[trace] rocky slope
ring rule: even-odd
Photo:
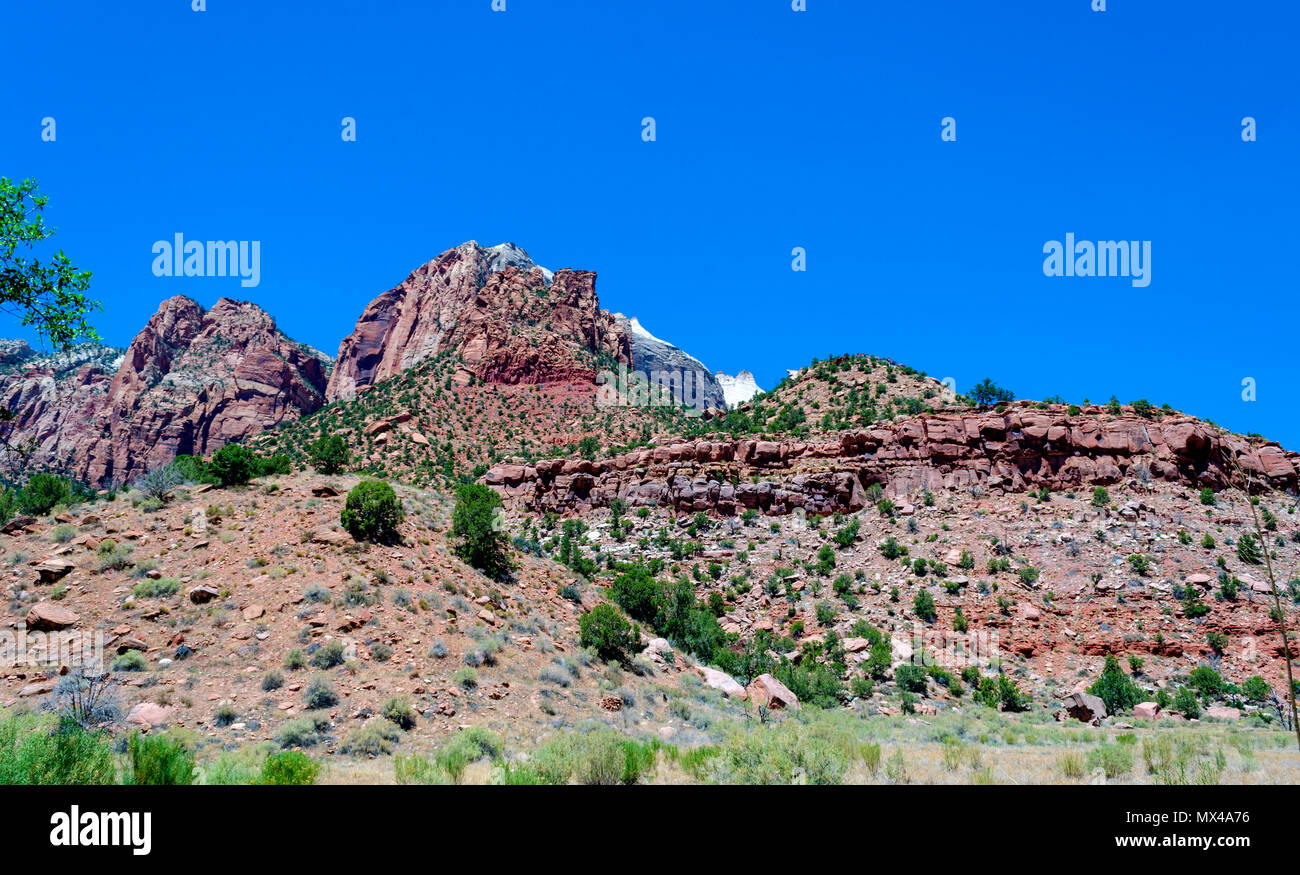
[[[631,363],[630,340],[611,315],[598,307],[594,272],[565,269],[552,273],[534,265],[525,252],[509,244],[488,248],[471,241],[446,252],[412,272],[400,285],[374,299],[364,310],[354,331],[342,341],[326,394],[330,401],[345,400],[438,354],[453,354],[462,364],[456,379],[463,386],[474,379],[494,383],[594,382],[598,361]]]
[[[0,436],[12,444],[28,444],[33,449],[27,466],[54,468],[96,485],[127,480],[182,453],[204,454],[321,406],[330,363],[327,357],[282,335],[269,315],[254,304],[222,298],[208,311],[189,298],[178,296],[166,300],[125,351],[85,348],[61,357],[18,359],[0,372],[0,401],[14,416],[0,425]]]

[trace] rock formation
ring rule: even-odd
[[[0,371],[0,401],[14,416],[0,425],[0,436],[11,443],[31,443],[30,466],[54,468],[96,485],[127,480],[182,453],[203,454],[321,407],[330,362],[327,357],[282,335],[269,315],[254,304],[222,298],[208,312],[190,298],[178,296],[166,300],[125,352],[99,346],[60,356],[21,359]]]
[[[746,370],[740,370],[736,376],[732,376],[719,371],[715,376],[724,396],[726,406],[730,408],[745,403],[763,391],[757,384],[753,374]]]
[[[1178,413],[1154,421],[1135,416],[1108,417],[1104,408],[1091,407],[1072,417],[1061,404],[1042,409],[1022,401],[1002,413],[946,413],[907,419],[866,429],[795,440],[726,439],[683,441],[634,451],[601,461],[546,459],[531,465],[499,463],[482,478],[512,505],[539,511],[580,512],[620,497],[631,504],[669,506],[681,511],[704,511],[727,515],[751,508],[770,514],[851,512],[866,505],[866,488],[880,483],[886,496],[901,498],[927,488],[973,488],[1020,491],[1042,485],[1056,490],[1155,478],[1197,488],[1243,485],[1238,469],[1255,478],[1256,486],[1296,490],[1300,456],[1271,443],[1254,443]]]

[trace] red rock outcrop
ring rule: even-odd
[[[342,341],[326,394],[330,401],[345,399],[428,358],[447,352],[457,355],[465,365],[460,379],[472,377],[496,383],[594,382],[596,357],[607,356],[614,361],[631,362],[628,337],[608,312],[600,309],[595,290],[595,273],[563,269],[550,275],[511,244],[488,248],[471,241],[446,252],[411,273],[402,284],[374,299],[365,309],[354,331]]]
[[[254,304],[222,298],[208,312],[189,298],[178,296],[166,300],[123,354],[113,374],[104,358],[86,362],[69,375],[44,367],[0,376],[0,400],[15,416],[0,426],[0,435],[12,443],[31,442],[34,450],[29,464],[57,469],[94,484],[127,480],[182,453],[201,455],[322,406],[329,359],[279,333],[271,317]]]
[[[1071,417],[1061,404],[1042,409],[1023,401],[1002,413],[947,413],[912,418],[873,428],[794,440],[694,440],[656,446],[597,461],[554,459],[527,465],[505,463],[494,466],[482,480],[501,494],[508,504],[540,511],[579,512],[620,498],[634,505],[670,506],[681,511],[707,511],[725,515],[752,508],[768,514],[849,512],[865,506],[867,486],[880,483],[886,496],[900,498],[923,489],[978,487],[1016,492],[1043,485],[1057,490],[1115,483],[1127,478],[1156,478],[1193,487],[1243,485],[1240,471],[1254,478],[1256,486],[1295,490],[1300,474],[1300,455],[1270,443],[1253,443],[1188,416],[1167,415],[1158,420],[1109,415],[1097,406]]]

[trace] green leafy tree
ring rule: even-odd
[[[309,446],[309,455],[312,463],[319,473],[327,475],[336,475],[342,473],[346,468],[350,459],[349,449],[346,440],[340,435],[332,435],[319,438]]]
[[[1129,710],[1141,700],[1141,694],[1138,688],[1123,670],[1117,658],[1113,655],[1107,655],[1101,676],[1088,689],[1089,693],[1101,699],[1105,705],[1108,713],[1113,714]]]
[[[989,407],[1001,403],[1008,403],[1014,399],[1014,393],[997,385],[990,378],[986,378],[971,390],[969,397],[980,407]]]
[[[247,484],[257,471],[257,460],[255,454],[247,448],[234,443],[229,443],[218,449],[206,467],[212,476],[216,477],[219,484],[224,487]]]
[[[0,309],[21,317],[22,325],[34,328],[38,335],[63,350],[80,341],[98,341],[99,337],[86,320],[88,315],[102,307],[82,294],[89,288],[91,272],[77,269],[61,249],[46,264],[25,252],[53,235],[56,230],[46,224],[43,213],[49,198],[37,193],[37,183],[33,178],[17,183],[0,176]]]
[[[482,484],[473,483],[460,485],[457,490],[457,502],[453,510],[451,534],[456,543],[455,552],[461,559],[490,577],[499,580],[507,578],[515,567],[510,555],[507,536],[497,522],[500,497],[488,487]]]

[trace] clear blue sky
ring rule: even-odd
[[[815,356],[855,350],[892,357],[967,388],[987,375],[1025,397],[1150,399],[1300,448],[1296,392],[1298,210],[1297,21],[1295,2],[1110,0],[1107,13],[1092,13],[1089,0],[808,1],[808,12],[791,12],[789,0],[508,0],[506,13],[492,13],[489,0],[318,0],[308,3],[208,0],[208,12],[190,12],[189,0],[118,3],[47,1],[5,7],[7,86],[0,104],[0,174],[39,179],[63,248],[94,275],[92,293],[106,305],[96,324],[107,341],[125,346],[164,297],[183,292],[210,306],[220,295],[256,300],[290,336],[333,353],[367,302],[434,255],[465,240],[517,242],[544,266],[596,269],[601,300],[721,370],[751,369],[765,387]],[[151,245],[180,231],[189,239],[261,240],[261,286],[242,290],[237,279],[154,278]],[[1042,245],[1070,232],[1080,239],[1152,240],[1153,282],[1141,290],[1124,278],[1045,278]],[[1257,118],[1258,142],[1241,141],[1241,117]],[[957,119],[957,142],[940,142],[940,119]],[[642,117],[656,117],[658,142],[641,142]],[[340,140],[342,117],[357,118],[357,143]],[[790,270],[792,247],[807,248],[808,271]],[[57,142],[41,142],[41,119],[56,118]],[[1241,401],[1243,377],[1257,380],[1258,401]],[[22,333],[6,319],[0,334]]]

